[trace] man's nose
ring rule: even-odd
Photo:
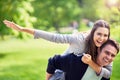
[[[109,60],[112,59],[111,55],[107,55],[107,59]]]

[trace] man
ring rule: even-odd
[[[85,59],[86,59],[86,57],[90,59],[87,61],[91,61],[88,63],[92,64],[91,57],[89,54],[85,54],[82,58],[82,56],[77,56],[72,53],[71,54],[63,55],[56,55],[52,58],[50,58],[48,63],[47,72],[46,80],[49,80],[54,73],[55,70],[58,69],[63,70],[65,73],[65,80],[101,80],[102,76],[97,76],[94,70],[89,66],[88,65],[88,64],[83,63],[82,60]],[[112,62],[119,51],[119,47],[117,43],[116,42],[112,40],[108,40],[107,42],[100,47],[100,49],[98,49],[98,53],[96,58],[96,62],[98,65],[103,67],[111,63]]]

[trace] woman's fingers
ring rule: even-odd
[[[11,22],[7,20],[2,21],[4,22],[4,23],[7,27],[11,27],[12,22]]]
[[[87,58],[91,58],[91,55],[87,54],[84,53],[83,56]]]

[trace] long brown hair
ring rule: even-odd
[[[91,55],[92,59],[92,60],[96,62],[97,50],[97,46],[95,44],[93,39],[94,33],[97,29],[97,28],[102,27],[104,27],[108,29],[109,31],[108,38],[109,40],[110,34],[110,26],[106,21],[102,20],[97,20],[94,24],[92,29],[86,40],[87,40],[87,49],[88,49],[86,53]]]

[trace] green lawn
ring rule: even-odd
[[[0,44],[1,44],[0,49],[0,80],[45,80],[45,75],[46,69],[48,58],[54,55],[55,54],[60,54],[66,49],[68,45],[64,44],[58,44],[46,41],[41,39],[37,40],[24,40],[24,41],[12,39],[13,40],[5,41],[1,41]],[[119,80],[120,78],[119,74],[117,73],[120,73],[120,69],[119,71],[120,65],[119,66],[120,62],[120,55],[118,55],[115,60],[113,70],[113,74],[111,78],[113,78],[110,80]]]

